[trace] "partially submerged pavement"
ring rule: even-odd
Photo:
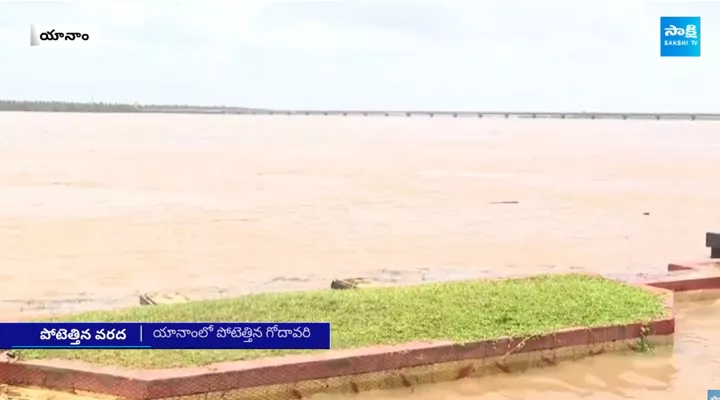
[[[670,264],[668,276],[634,283],[664,294],[669,312],[666,316],[650,323],[636,323],[621,327],[567,329],[543,337],[509,338],[459,345],[449,342],[415,343],[399,346],[379,346],[363,349],[334,351],[312,354],[217,364],[202,368],[140,371],[130,371],[107,367],[100,368],[69,361],[41,361],[11,362],[0,364],[0,374],[5,382],[16,385],[41,386],[62,390],[87,391],[136,400],[178,398],[254,398],[266,400],[302,399],[317,393],[356,393],[369,390],[398,387],[520,371],[530,368],[551,366],[563,361],[632,348],[641,339],[660,345],[671,343],[674,332],[673,296],[688,299],[705,299],[720,296],[720,271],[717,260],[705,260],[697,262]]]

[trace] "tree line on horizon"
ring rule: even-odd
[[[0,111],[19,111],[42,112],[96,112],[109,113],[113,112],[126,113],[153,112],[163,111],[168,112],[186,112],[195,111],[200,112],[237,111],[247,111],[252,110],[247,108],[231,107],[175,105],[144,105],[115,103],[93,102],[84,103],[78,102],[52,101],[29,101],[7,100],[0,100]]]

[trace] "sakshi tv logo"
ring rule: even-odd
[[[701,17],[660,17],[660,31],[661,57],[700,57],[701,53]]]

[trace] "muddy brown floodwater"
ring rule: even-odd
[[[707,400],[707,389],[720,389],[720,300],[714,302],[680,303],[678,309],[676,338],[674,348],[658,348],[651,354],[608,354],[573,362],[562,363],[556,367],[532,370],[519,374],[497,376],[421,386],[410,389],[370,392],[352,396],[356,400],[517,400],[540,399],[573,400]],[[312,397],[316,400],[348,400],[347,396],[326,396]]]
[[[247,292],[327,287],[333,278],[363,276],[390,283],[400,283],[577,270],[619,275],[663,271],[669,261],[705,256],[704,232],[720,224],[720,185],[715,185],[720,164],[720,123],[696,121],[606,121],[443,118],[319,117],[0,113],[0,312],[65,312],[138,303],[134,292],[177,291],[193,297],[215,297]]]

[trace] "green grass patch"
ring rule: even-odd
[[[160,306],[140,307],[113,311],[84,313],[61,319],[67,321],[104,322],[108,321],[167,322],[230,322],[237,321],[260,322],[331,322],[332,348],[337,349],[423,340],[449,340],[465,342],[509,336],[524,336],[549,333],[563,328],[585,326],[589,327],[647,321],[663,315],[664,307],[661,298],[639,288],[598,277],[579,275],[550,275],[529,278],[489,281],[482,280],[397,287],[336,291],[332,290],[251,295],[229,299]],[[22,350],[17,355],[22,359],[56,358],[80,360],[96,364],[140,368],[167,368],[205,365],[216,362],[248,359],[302,352],[298,351],[220,350]]]

